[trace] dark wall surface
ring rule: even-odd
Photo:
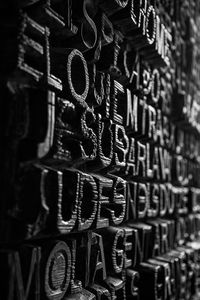
[[[5,300],[79,300],[126,300],[189,300],[200,299],[200,97],[200,4],[198,0],[53,0],[1,1],[1,53],[0,74],[1,116],[0,121],[1,147],[0,164],[1,174],[0,205],[0,299]]]

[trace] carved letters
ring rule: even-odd
[[[2,276],[0,284],[0,298],[11,300],[96,300],[191,300],[200,299],[200,158],[199,43],[200,7],[197,1],[93,0],[30,0],[26,1],[3,1],[0,5],[2,13],[2,27],[1,66],[0,70],[2,105],[1,138],[2,146],[0,160],[2,175],[0,210],[0,268]]]

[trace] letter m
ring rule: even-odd
[[[0,256],[1,265],[2,269],[3,281],[1,282],[3,291],[3,295],[6,294],[4,299],[13,300],[40,300],[40,269],[41,249],[38,247],[28,246],[24,246],[19,251],[1,251]]]

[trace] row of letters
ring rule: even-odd
[[[12,217],[17,220],[21,220],[20,226],[24,225],[23,235],[27,238],[43,233],[47,234],[51,231],[53,233],[59,232],[64,234],[74,231],[81,231],[92,228],[99,228],[121,224],[128,220],[139,220],[143,219],[170,216],[175,219],[178,216],[185,216],[190,212],[195,213],[199,213],[200,201],[200,192],[198,188],[175,187],[170,183],[165,184],[140,182],[136,181],[126,181],[120,177],[112,175],[107,175],[107,177],[101,175],[84,173],[80,171],[72,169],[58,170],[50,168],[33,167],[25,171],[19,179],[18,188],[16,192],[16,204],[12,211]],[[14,221],[14,233],[17,226]]]
[[[155,300],[180,299],[189,299],[199,291],[199,278],[200,274],[199,267],[200,248],[199,243],[191,241],[186,246],[178,245],[174,249],[174,221],[160,220],[156,222],[151,221],[147,224],[141,223],[129,223],[122,227],[110,227],[93,232],[89,231],[75,237],[63,236],[57,240],[37,240],[14,249],[6,249],[0,252],[1,267],[5,267],[6,271],[0,283],[2,296],[12,299],[52,299],[97,299],[119,300],[136,299],[144,299],[148,296]],[[27,280],[25,280],[24,274],[27,274]]]

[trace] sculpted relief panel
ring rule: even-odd
[[[16,300],[69,300],[76,299],[87,300],[147,300],[196,300],[200,294],[200,106],[199,94],[200,88],[199,32],[200,10],[198,1],[116,0],[19,0],[15,3],[8,1],[1,2],[3,44],[1,48],[2,61],[0,70],[1,78],[2,111],[1,116],[2,140],[1,165],[2,181],[0,209],[0,268],[3,275],[0,285],[2,299]]]

